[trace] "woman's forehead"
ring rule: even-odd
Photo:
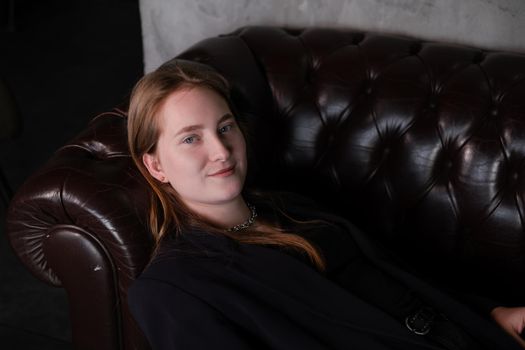
[[[178,129],[193,125],[204,125],[212,123],[217,123],[227,114],[231,114],[230,108],[224,98],[210,88],[196,86],[180,89],[171,93],[166,99],[160,111],[161,125],[163,129],[170,129],[172,132]]]

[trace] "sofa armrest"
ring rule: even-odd
[[[148,202],[144,184],[129,155],[126,144],[126,118],[123,112],[116,111],[98,116],[82,134],[56,152],[43,168],[29,179],[19,190],[11,203],[7,218],[7,234],[14,251],[35,276],[46,282],[66,289],[70,304],[73,338],[76,348],[87,349],[112,349],[137,347],[143,341],[139,331],[122,336],[122,329],[137,329],[127,309],[126,292],[129,285],[147,263],[152,247],[152,241],[146,227],[145,215]]]

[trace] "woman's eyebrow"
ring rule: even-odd
[[[174,136],[175,137],[179,135],[184,133],[202,129],[204,128],[204,124],[195,124],[197,125],[192,125],[186,126],[180,129]],[[224,115],[218,120],[217,124],[219,124],[225,121],[225,120],[232,119],[234,118],[232,114],[228,113]]]
[[[226,113],[228,114],[223,115],[219,120],[217,124],[219,124],[225,121],[225,120],[232,119],[234,118],[232,114],[230,113]]]
[[[198,125],[192,125],[181,128],[174,136],[175,137],[181,134],[188,132],[189,132],[197,130],[202,129],[205,127],[201,124],[196,124]]]

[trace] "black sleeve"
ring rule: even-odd
[[[133,316],[148,340],[153,350],[194,349],[214,349],[220,344],[221,348],[237,350],[251,349],[240,330],[235,328],[234,324],[228,320],[219,312],[207,303],[175,286],[157,280],[147,279],[137,279],[129,290],[128,297],[128,303]]]

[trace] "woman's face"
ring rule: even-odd
[[[211,205],[227,203],[239,199],[244,183],[247,168],[245,140],[225,100],[212,90],[200,87],[178,90],[169,95],[159,112],[160,134],[155,153],[143,155],[143,161],[151,175],[161,182],[170,183],[188,207],[197,212],[201,212]]]

